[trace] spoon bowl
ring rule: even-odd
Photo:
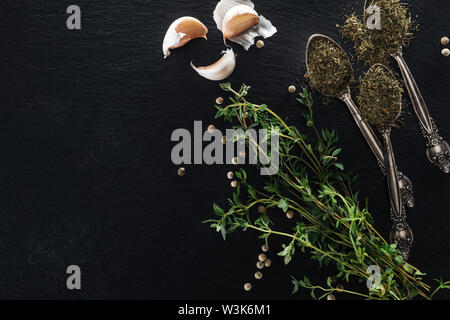
[[[394,126],[396,121],[400,116],[402,112],[402,91],[400,85],[392,71],[383,64],[375,64],[369,69],[361,83],[360,90],[360,110],[367,120],[369,124],[378,129]],[[377,77],[381,77],[380,80],[384,78],[387,83],[379,82]],[[387,96],[395,100],[382,99]],[[381,97],[376,99],[371,97]]]
[[[394,79],[396,79],[396,78],[393,72],[389,68],[382,64],[377,63],[370,68],[367,73],[372,72],[373,72],[374,69],[378,68],[382,68],[387,72],[388,72],[390,76]],[[396,116],[393,120],[397,120],[400,116],[402,112],[402,96],[400,91],[398,102],[399,102],[399,108],[398,112]]]
[[[317,40],[321,38],[333,44],[338,50],[342,51],[343,55],[347,57],[349,63],[351,74],[353,74],[353,69],[350,62],[345,52],[341,46],[335,41],[329,37],[322,34],[314,34],[309,37],[307,44],[305,61],[306,61],[307,72],[311,76],[311,67],[309,59],[309,55],[312,45],[313,41]],[[342,85],[343,89],[341,94],[337,95],[330,94],[330,93],[320,89],[320,86],[314,83],[313,79],[311,78],[311,82],[314,88],[320,93],[325,96],[331,98],[337,98],[341,99],[346,94],[350,95],[350,87],[351,77],[348,79],[341,79],[344,81]]]

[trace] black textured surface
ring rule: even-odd
[[[212,18],[215,1],[86,0],[68,1],[8,1],[2,1],[0,12],[0,144],[2,151],[0,161],[0,298],[211,298],[309,298],[306,292],[291,297],[289,275],[309,276],[315,281],[323,281],[330,273],[298,255],[296,261],[285,269],[271,250],[273,266],[249,295],[242,291],[243,282],[252,279],[260,243],[251,232],[235,234],[226,242],[200,221],[211,217],[211,202],[225,200],[230,192],[225,175],[229,167],[187,166],[187,176],[179,179],[170,159],[172,131],[177,128],[192,128],[194,120],[203,120],[205,127],[213,122],[215,98],[221,94],[216,83],[198,77],[188,64],[192,59],[200,66],[217,60],[224,46]],[[271,20],[278,30],[261,51],[253,47],[248,53],[234,44],[238,57],[238,67],[230,79],[236,87],[242,82],[253,86],[250,96],[257,102],[268,104],[303,129],[302,109],[286,91],[291,83],[302,84],[306,40],[313,33],[323,33],[339,39],[335,25],[343,22],[343,14],[362,9],[361,1],[328,0],[282,1],[256,0],[257,10]],[[449,178],[426,161],[424,144],[413,112],[409,108],[404,118],[405,127],[392,133],[399,166],[414,182],[417,206],[409,212],[409,221],[415,232],[415,243],[410,261],[434,278],[450,279],[450,251]],[[448,86],[449,60],[441,56],[440,38],[450,29],[447,1],[410,1],[412,12],[419,15],[420,31],[404,53],[443,136],[450,138],[450,116]],[[361,175],[357,186],[363,196],[370,196],[370,206],[379,227],[386,236],[388,229],[386,188],[374,160],[342,103],[316,105],[319,126],[336,128],[340,133],[344,164]],[[209,27],[208,41],[195,40],[163,61],[161,47],[166,29],[175,18],[192,14]],[[67,291],[65,268],[71,264],[79,264],[83,273],[81,292]],[[82,8],[82,31],[66,30],[66,7],[75,3]],[[225,128],[223,123],[215,122],[218,128]],[[274,241],[272,247],[278,249],[279,243]]]

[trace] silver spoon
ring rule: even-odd
[[[413,241],[413,234],[406,220],[407,218],[405,207],[402,202],[399,183],[398,182],[398,172],[391,140],[391,126],[383,126],[378,129],[383,138],[385,153],[385,163],[390,202],[391,206],[391,214],[392,228],[390,236],[390,240],[393,242],[397,242],[398,247],[404,258],[407,261]],[[392,72],[388,68],[381,64],[376,64],[370,68],[366,75],[366,77],[377,68],[383,68],[394,78],[395,78]],[[399,95],[400,103],[400,107],[397,115],[393,121],[397,120],[401,113],[401,95]]]
[[[351,114],[370,148],[378,161],[378,164],[383,174],[386,174],[385,157],[382,145],[377,137],[371,128],[363,119],[358,108],[356,106],[352,99],[350,91],[350,83],[348,83],[344,92],[339,96],[330,98],[337,98],[343,101],[348,107]],[[411,180],[400,172],[398,174],[398,182],[403,203],[410,208],[414,207],[414,202],[413,189]],[[308,61],[308,50],[312,41],[313,40],[321,37],[330,41],[344,52],[344,51],[333,39],[321,34],[314,34],[308,40],[306,52],[306,64],[308,72],[310,72]],[[322,94],[329,97],[326,92],[319,92]],[[314,83],[312,83],[313,87]]]
[[[392,56],[398,64],[406,86],[415,112],[418,118],[420,125],[422,134],[426,141],[426,155],[429,161],[445,173],[450,173],[450,146],[439,134],[438,129],[433,119],[430,115],[428,109],[417,84],[410,70],[403,57],[403,48],[399,46],[397,53],[393,54]],[[364,21],[366,21],[366,11],[368,7],[369,1],[365,0],[364,9]]]

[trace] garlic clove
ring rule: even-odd
[[[214,12],[214,19],[219,30],[221,30],[224,35],[224,39],[228,39],[243,46],[246,51],[254,44],[255,37],[262,37],[267,38],[272,36],[278,31],[267,18],[259,15],[257,24],[251,25],[256,21],[254,16],[256,13],[253,2],[249,0],[221,0],[217,5]],[[240,33],[236,33],[230,37],[229,29],[241,31]],[[230,29],[229,24],[232,21],[231,25],[238,25]],[[242,17],[239,17],[245,13],[247,14]],[[248,27],[245,31],[245,27]]]
[[[170,54],[170,49],[175,49],[183,46],[190,41],[197,38],[202,38],[207,39],[206,36],[208,30],[204,24],[197,19],[192,17],[185,16],[178,19],[173,22],[168,29],[164,38],[163,44],[163,48],[164,58],[167,58]]]
[[[222,31],[222,26],[225,16],[228,12],[231,9],[236,6],[243,5],[250,7],[252,9],[254,9],[254,4],[249,0],[222,0],[218,2],[218,3],[213,14],[214,16],[214,20],[217,24],[217,28]]]
[[[224,39],[230,39],[246,31],[259,23],[259,17],[256,11],[250,7],[246,5],[237,5],[229,10],[226,14],[222,23],[222,31]]]
[[[196,67],[192,62],[191,64],[192,68],[197,71],[199,75],[209,80],[216,81],[220,81],[226,78],[231,75],[235,68],[236,64],[236,57],[234,53],[233,49],[229,49],[224,52],[224,54],[218,61],[213,64],[209,66],[201,67]]]

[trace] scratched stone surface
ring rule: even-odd
[[[225,46],[212,18],[215,1],[87,0],[65,1],[2,1],[0,13],[0,203],[0,298],[54,298],[227,299],[310,299],[306,291],[291,297],[290,275],[301,277],[306,274],[314,282],[322,282],[333,273],[330,269],[319,269],[317,264],[298,254],[294,262],[285,268],[276,256],[281,244],[279,239],[272,239],[269,255],[274,264],[248,294],[242,290],[243,283],[252,279],[261,242],[250,232],[234,234],[226,241],[200,222],[212,216],[212,202],[224,202],[231,192],[226,176],[227,166],[187,166],[187,175],[180,179],[170,158],[172,131],[178,128],[192,129],[194,120],[202,120],[205,127],[213,122],[219,130],[227,127],[215,118],[214,100],[222,93],[216,83],[201,78],[190,68],[190,62],[205,66],[217,60]],[[362,10],[362,1],[334,0],[284,1],[256,0],[256,8],[278,28],[278,34],[266,40],[264,50],[251,49],[247,52],[234,43],[238,67],[229,79],[235,87],[245,83],[252,86],[250,97],[256,102],[265,103],[303,130],[302,108],[286,90],[290,84],[303,86],[305,48],[308,37],[314,33],[323,33],[341,42],[336,27],[347,13]],[[393,142],[399,167],[415,183],[416,207],[408,211],[410,224],[415,233],[415,242],[410,261],[434,278],[450,279],[450,209],[449,204],[450,178],[428,163],[425,157],[425,148],[412,107],[407,105],[401,129],[393,131]],[[449,59],[441,56],[440,38],[450,29],[447,2],[410,0],[411,12],[419,18],[420,29],[410,47],[403,52],[443,136],[450,139]],[[387,190],[376,164],[344,105],[336,100],[324,105],[316,95],[316,118],[319,126],[338,129],[345,167],[360,175],[356,187],[363,197],[367,197],[378,227],[386,237],[389,231]],[[209,27],[208,41],[196,40],[164,60],[161,48],[165,32],[172,21],[186,15],[196,16]],[[80,5],[82,12],[82,31],[69,31],[66,27],[66,8],[71,4]],[[82,291],[69,291],[66,287],[66,266],[78,264],[82,270]],[[256,171],[249,170],[257,182]]]

